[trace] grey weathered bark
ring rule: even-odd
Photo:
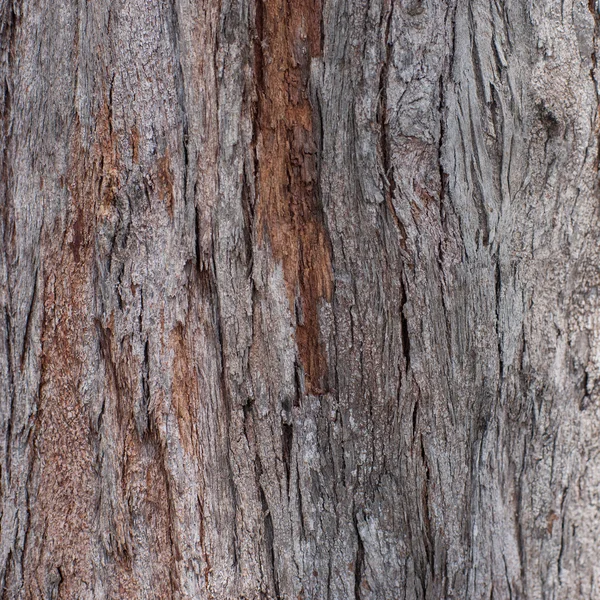
[[[600,16],[593,0],[219,0],[0,0],[1,79],[0,192],[2,201],[0,271],[0,581],[3,598],[47,598],[564,599],[600,597],[600,314],[598,54]]]

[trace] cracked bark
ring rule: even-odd
[[[0,508],[0,598],[396,599],[589,598],[598,597],[600,327],[598,215],[598,5],[593,1],[449,0],[210,0],[49,1],[0,0]]]

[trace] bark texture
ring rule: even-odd
[[[563,599],[600,598],[600,376],[599,67],[600,13],[592,0],[53,0],[0,0],[0,596],[7,599],[349,599]]]

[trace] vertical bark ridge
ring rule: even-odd
[[[14,175],[12,164],[12,136],[14,84],[12,70],[20,12],[18,3],[6,2],[3,7],[0,34],[1,45],[2,101],[1,105],[2,137],[0,144],[0,193],[3,198],[0,223],[2,250],[0,257],[0,280],[3,311],[1,321],[2,367],[0,383],[0,429],[2,437],[0,475],[0,497],[2,501],[2,518],[0,528],[3,532],[0,559],[0,585],[2,590],[8,590],[22,579],[21,558],[22,551],[18,538],[27,527],[27,520],[23,518],[19,524],[18,513],[25,515],[18,507],[24,500],[24,468],[21,482],[14,468],[13,441],[15,402],[18,398],[15,377],[14,338],[15,334],[14,313],[10,276],[11,266],[14,262],[15,244],[15,226],[13,189]],[[23,367],[21,359],[21,372]]]
[[[71,201],[67,218],[69,225],[62,240],[56,245],[55,264],[51,258],[45,258],[47,274],[44,286],[44,321],[42,327],[41,367],[42,377],[33,442],[35,450],[31,495],[33,499],[30,509],[32,513],[31,532],[25,551],[26,578],[23,584],[31,595],[74,594],[80,580],[92,581],[92,550],[89,539],[93,524],[95,476],[93,465],[93,448],[88,434],[89,418],[80,390],[85,365],[83,359],[87,351],[87,341],[93,335],[87,314],[90,301],[94,230],[95,198],[92,188],[93,180],[84,175],[95,167],[86,160],[86,153],[81,143],[81,126],[75,118],[70,127],[70,157],[64,181]],[[33,542],[38,535],[43,541]]]

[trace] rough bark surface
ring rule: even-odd
[[[600,15],[594,0],[99,0],[0,0],[0,595],[7,599],[195,598],[202,599],[566,599],[600,597],[600,356],[599,87]]]

